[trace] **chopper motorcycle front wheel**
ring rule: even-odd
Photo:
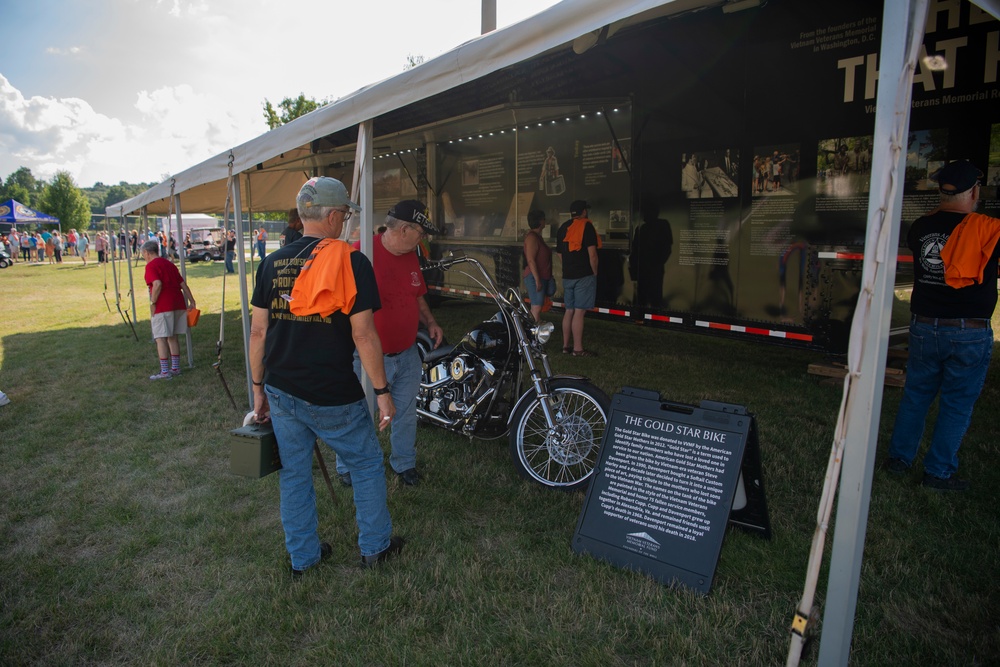
[[[542,486],[569,491],[585,488],[594,472],[610,409],[610,400],[604,392],[589,382],[575,379],[558,379],[548,382],[554,423],[550,429],[543,409],[542,400],[533,389],[521,400],[511,421],[509,447],[514,466],[522,477]]]

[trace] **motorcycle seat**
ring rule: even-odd
[[[445,345],[430,351],[424,356],[423,363],[433,363],[452,354],[455,349],[456,349],[457,345]]]

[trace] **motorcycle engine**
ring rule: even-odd
[[[474,401],[474,391],[478,384],[480,374],[476,369],[477,360],[472,355],[460,354],[429,369],[427,373],[428,386],[423,387],[421,399],[427,411],[451,419],[459,418]]]

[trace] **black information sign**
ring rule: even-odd
[[[750,429],[744,451],[740,475],[729,518],[730,525],[765,538],[771,539],[771,529],[764,491],[759,444],[756,423],[754,416],[750,415]],[[744,415],[748,414],[744,406],[708,401],[703,401],[698,405],[704,409]]]
[[[662,583],[683,585],[704,594],[709,592],[744,465],[744,455],[751,432],[756,439],[753,417],[741,406],[708,402],[698,407],[661,401],[657,392],[626,387],[613,398],[611,413],[598,462],[574,536],[573,550],[649,574]],[[740,525],[769,536],[770,532],[755,441],[756,468],[747,477],[742,500],[745,517]]]

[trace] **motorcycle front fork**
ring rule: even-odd
[[[547,357],[543,355],[541,359],[542,361],[542,369],[538,369],[534,364],[530,364],[529,372],[531,373],[532,382],[548,427],[550,431],[556,428],[559,422],[556,413],[556,409],[555,402],[549,389],[552,374]]]

